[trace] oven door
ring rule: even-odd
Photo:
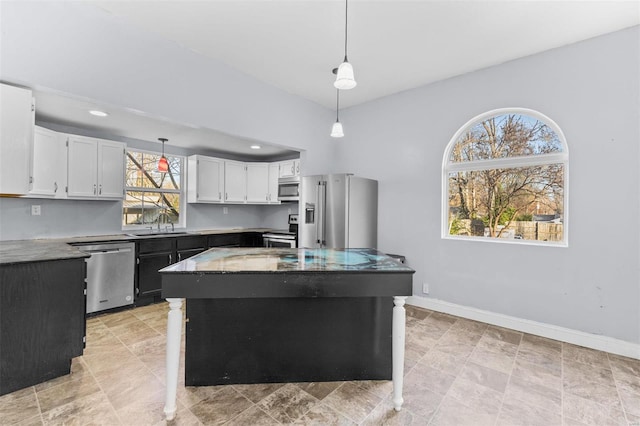
[[[296,248],[296,239],[277,237],[279,236],[263,236],[264,247],[275,248]]]

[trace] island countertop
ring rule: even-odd
[[[162,277],[162,297],[211,298],[310,297],[394,296],[411,294],[413,270],[391,257],[374,249],[362,248],[342,249],[250,248],[214,248],[160,270]],[[389,275],[395,275],[397,279],[388,279]]]

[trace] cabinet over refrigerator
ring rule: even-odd
[[[300,185],[300,209],[301,217],[299,223],[299,247],[308,248],[376,248],[377,240],[378,181],[354,176],[350,174],[331,174],[302,177]]]

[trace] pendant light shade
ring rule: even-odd
[[[336,138],[340,138],[344,136],[343,127],[339,120],[339,90],[336,90],[336,122],[333,124],[330,136]]]
[[[341,123],[337,121],[332,125],[331,137],[338,138],[344,137],[343,127]]]
[[[162,142],[162,155],[158,162],[157,167],[157,171],[161,173],[167,173],[169,170],[169,166],[168,161],[165,156],[164,153],[164,143],[169,139],[163,138],[159,138],[158,140]]]
[[[340,90],[348,90],[354,88],[357,84],[354,78],[354,73],[352,65],[348,62],[346,56],[345,61],[338,66],[337,76],[333,86]]]
[[[345,52],[343,61],[338,68],[337,75],[336,79],[333,86],[340,90],[348,90],[354,88],[357,84],[354,77],[354,73],[352,65],[348,62],[347,53],[348,24],[348,0],[345,0]]]

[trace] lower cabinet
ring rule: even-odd
[[[136,260],[136,305],[140,306],[156,302],[161,300],[161,277],[158,271],[163,268],[177,261],[176,250],[176,238],[170,237],[163,237],[144,240],[140,240],[136,242],[136,251],[137,255]]]
[[[85,290],[86,264],[84,258],[32,262],[4,265],[0,265],[0,396],[5,394],[70,373],[71,359],[83,354],[85,335],[85,309],[86,301]]]
[[[255,232],[241,232],[239,233],[228,233],[204,235],[191,235],[175,237],[168,237],[162,236],[157,238],[141,239],[136,241],[136,295],[135,306],[142,306],[163,301],[161,294],[162,287],[161,276],[158,271],[171,264],[183,260],[214,247],[262,247],[261,233]]]

